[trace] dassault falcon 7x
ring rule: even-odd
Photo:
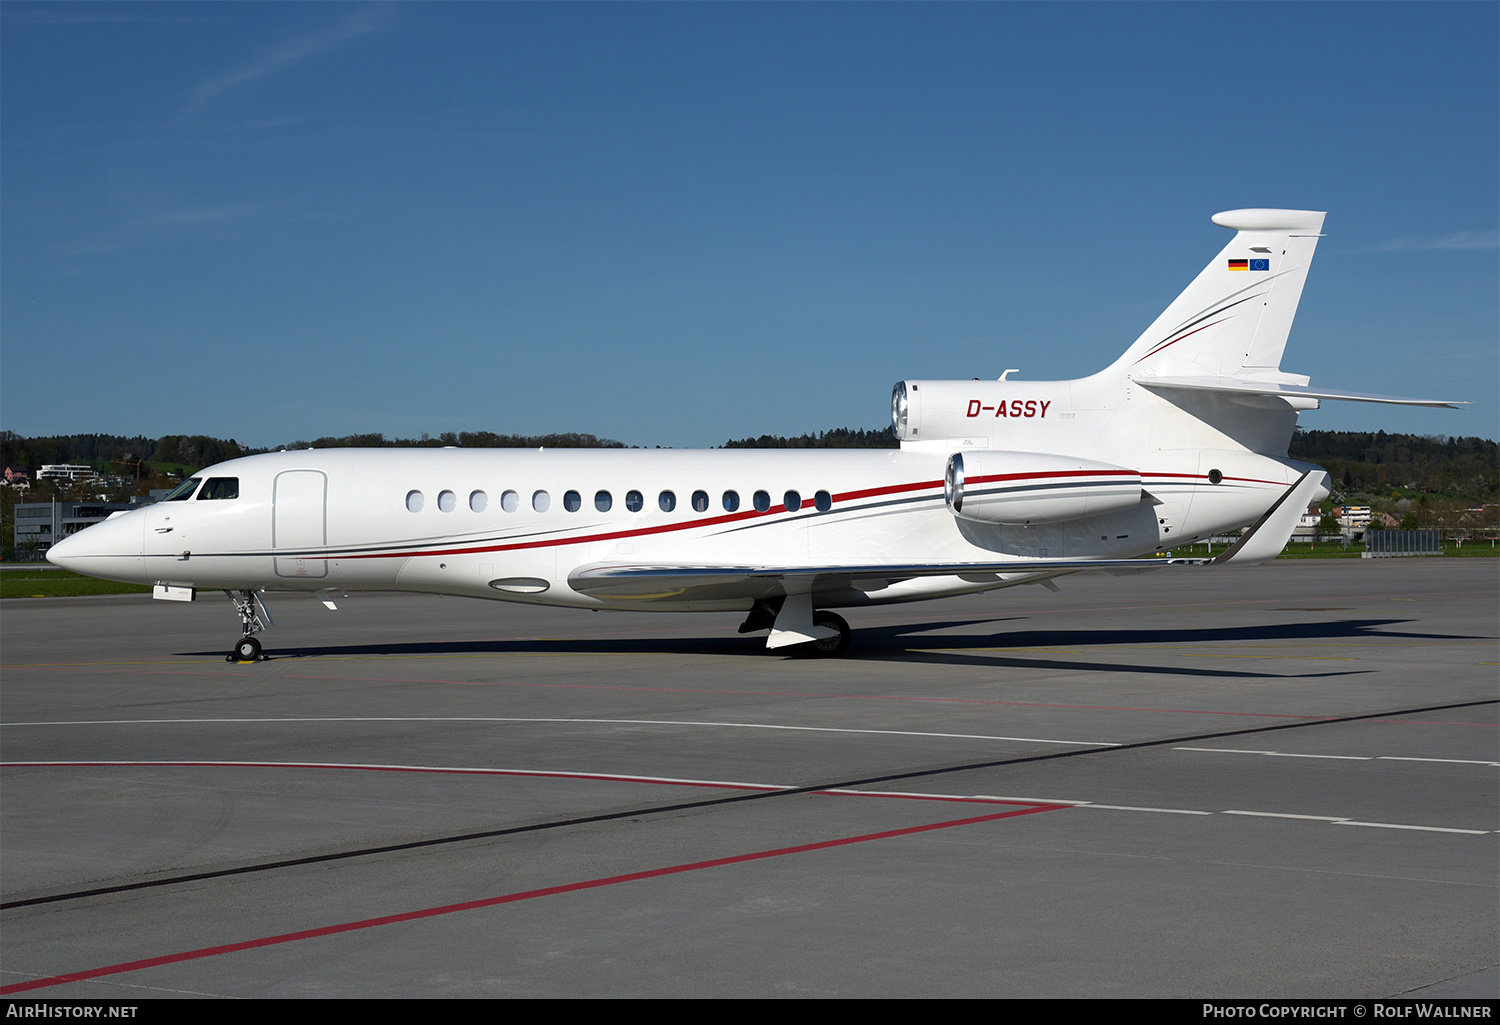
[[[1263,562],[1281,553],[1302,510],[1329,494],[1324,470],[1286,457],[1299,412],[1329,399],[1439,406],[1452,403],[1325,390],[1279,366],[1324,218],[1323,212],[1245,208],[1213,216],[1236,235],[1164,312],[1106,369],[1077,380],[907,380],[894,385],[891,415],[900,450],[659,450],[349,449],[284,451],[240,458],[203,469],[154,506],[117,514],[52,546],[49,561],[91,576],[153,584],[156,598],[192,601],[199,590],[222,589],[236,605],[243,633],[229,660],[264,658],[257,634],[270,622],[260,595],[269,590],[312,592],[333,608],[332,591],[391,589],[595,609],[747,612],[741,631],[769,630],[767,645],[841,655],[851,642],[848,623],[828,609],[912,601],[1051,581],[1067,572]],[[1240,541],[1212,560],[1168,558],[1169,547],[1247,527]]]

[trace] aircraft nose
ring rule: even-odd
[[[141,571],[142,541],[142,525],[139,517],[127,512],[90,526],[53,544],[46,553],[47,560],[56,566],[86,575],[129,582],[135,581]]]

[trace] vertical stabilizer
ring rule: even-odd
[[[1237,230],[1234,238],[1115,364],[1143,383],[1154,377],[1222,377],[1306,384],[1308,379],[1279,373],[1280,362],[1325,216],[1324,212],[1270,209],[1244,209],[1215,214],[1213,223]]]

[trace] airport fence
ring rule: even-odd
[[[1366,549],[1362,556],[1368,558],[1378,558],[1408,556],[1432,556],[1441,554],[1440,530],[1384,530],[1367,532],[1364,539]]]

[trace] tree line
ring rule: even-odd
[[[1309,430],[1296,432],[1288,449],[1290,457],[1316,463],[1328,470],[1336,488],[1346,493],[1387,493],[1397,488],[1491,502],[1500,494],[1500,448],[1495,441],[1474,437],[1452,437]]]
[[[1480,438],[1308,430],[1295,433],[1288,452],[1292,458],[1317,463],[1329,470],[1336,487],[1343,493],[1377,493],[1403,489],[1491,502],[1500,496],[1500,448],[1495,441]],[[170,435],[159,438],[90,434],[27,437],[0,430],[0,464],[34,473],[45,463],[87,463],[110,475],[145,477],[144,462],[184,474],[238,456],[268,451],[202,435]],[[487,431],[463,431],[392,439],[379,432],[294,441],[282,447],[295,449],[353,447],[574,448],[624,448],[624,443],[585,433],[557,433],[541,435],[499,434]],[[898,448],[899,444],[888,427],[871,429],[839,428],[790,436],[768,435],[725,441],[723,448],[794,449],[831,448]]]

